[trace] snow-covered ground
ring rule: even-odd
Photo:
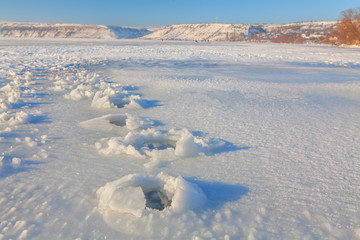
[[[360,66],[359,49],[292,45],[212,43],[137,41],[0,39],[0,239],[360,239]]]

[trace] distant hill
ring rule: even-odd
[[[35,23],[7,22],[0,22],[0,37],[27,38],[81,38],[104,39],[121,39],[119,38],[127,39],[138,38],[150,33],[147,29],[132,27],[121,27],[115,26],[95,25],[69,24],[57,24]]]
[[[105,39],[135,39],[162,40],[202,41],[255,41],[268,42],[291,43],[319,43],[323,37],[331,33],[337,22],[307,22],[284,24],[267,24],[257,25],[245,24],[224,24],[220,23],[204,24],[187,24],[145,28],[96,25],[66,24],[25,23],[13,22],[0,22],[0,37],[5,37],[22,38],[26,37],[31,38],[82,38]]]
[[[337,22],[308,22],[284,24],[265,24],[261,25],[239,24],[221,24],[217,23],[213,24],[192,24],[172,25],[158,28],[148,29],[153,32],[142,37],[142,39],[182,40],[195,41],[260,41],[283,42],[296,42],[300,43],[320,41],[322,37],[331,33]]]

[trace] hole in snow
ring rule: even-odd
[[[160,211],[164,210],[166,208],[171,206],[171,200],[169,200],[167,196],[160,191],[151,191],[149,192],[144,192],[146,201],[146,207],[159,210]]]
[[[109,122],[110,124],[114,124],[114,125],[122,127],[126,126],[126,119],[110,119]]]
[[[169,141],[169,143],[164,143],[166,144],[154,142],[147,144],[143,145],[146,147],[147,147],[152,150],[156,149],[157,150],[162,150],[166,149],[171,148],[175,149],[175,144],[173,144],[173,143]]]

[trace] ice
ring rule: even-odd
[[[171,202],[171,208],[176,212],[183,212],[187,210],[196,209],[200,208],[206,201],[206,197],[202,190],[195,184],[190,183],[186,181],[181,177],[175,178],[170,178],[165,182],[164,189],[168,197]]]
[[[129,234],[140,235],[145,234],[141,231],[135,233],[133,228],[124,228],[124,225],[128,226],[135,223],[141,225],[146,221],[148,225],[159,228],[155,223],[168,219],[175,219],[179,216],[178,214],[200,208],[206,203],[206,197],[202,190],[197,185],[184,180],[181,176],[177,177],[170,176],[160,172],[157,176],[131,174],[109,183],[97,190],[97,194],[99,199],[98,210],[103,216],[105,221],[109,223],[113,226],[119,226],[118,230]],[[156,237],[158,233],[155,232],[150,234]],[[144,229],[145,233],[149,234],[148,230]]]
[[[175,151],[175,155],[180,156],[188,157],[195,156],[199,155],[202,151],[202,146],[206,144],[203,141],[199,140],[196,142],[195,143],[196,140],[193,135],[189,134],[191,133],[186,133],[176,142]]]
[[[111,155],[128,154],[137,157],[148,158],[151,160],[165,160],[167,161],[183,157],[195,157],[201,155],[212,154],[213,151],[226,147],[226,143],[222,140],[218,139],[209,139],[200,137],[196,137],[187,129],[170,129],[169,131],[156,129],[157,128],[148,128],[140,131],[130,131],[123,137],[114,137],[104,141],[100,142],[97,144],[99,152],[106,155]]]
[[[109,208],[113,211],[127,214],[131,214],[137,217],[141,217],[143,209],[145,205],[145,198],[144,193],[141,187],[128,187],[124,188],[118,188],[112,193],[111,198],[108,204]],[[100,201],[104,201],[101,198]],[[102,206],[105,203],[101,203]]]
[[[135,117],[130,114],[126,113],[127,114],[110,114],[106,115],[96,118],[84,121],[80,123],[80,126],[90,130],[105,131],[114,131],[118,128],[125,127],[128,131],[132,131],[140,129],[146,129],[154,126],[159,124],[158,122],[146,117]]]
[[[176,177],[170,176],[164,173],[160,173],[155,176],[148,175],[143,176],[135,174],[125,176],[115,181],[107,183],[105,186],[100,188],[97,192],[99,199],[98,211],[103,212],[109,209],[119,213],[130,213],[137,217],[142,217],[142,212],[146,210],[146,204],[151,205],[151,203],[146,203],[145,198],[148,201],[155,201],[159,200],[163,206],[162,210],[168,210],[178,213],[199,208],[205,203],[206,197],[202,190],[195,184],[189,182],[180,177]],[[148,194],[147,198],[144,197]]]

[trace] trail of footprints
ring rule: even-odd
[[[1,80],[1,84],[5,84],[0,87],[0,141],[3,145],[0,154],[0,177],[15,173],[22,170],[29,163],[28,159],[29,157],[35,160],[41,160],[48,157],[47,151],[42,147],[48,140],[48,135],[39,135],[39,129],[35,128],[28,130],[22,129],[23,124],[35,124],[43,122],[45,118],[41,112],[35,108],[37,102],[41,99],[41,95],[36,88],[36,83],[32,72],[24,68],[21,68],[12,70],[2,71]],[[21,130],[25,138],[15,132]],[[25,147],[26,154],[22,153]]]
[[[155,175],[130,174],[112,182],[107,183],[97,190],[98,202],[97,210],[102,214],[106,223],[118,231],[133,235],[138,234],[130,229],[143,228],[142,234],[155,237],[157,233],[149,229],[155,229],[160,222],[171,227],[170,221],[176,226],[174,214],[180,214],[184,213],[183,217],[195,217],[185,213],[190,210],[198,208],[204,205],[207,199],[201,188],[180,176],[174,177],[162,172]],[[82,122],[80,126],[91,131],[118,132],[120,136],[108,138],[101,138],[93,145],[101,155],[127,155],[144,160],[144,167],[151,169],[158,168],[162,162],[173,161],[180,161],[185,158],[206,155],[210,155],[220,152],[228,147],[228,143],[220,139],[206,137],[201,134],[194,134],[186,128],[165,128],[161,121],[126,113],[122,114],[109,114]],[[41,100],[42,96],[37,97],[36,81],[40,79],[29,71],[22,70],[16,73],[11,72],[6,76],[9,80],[7,84],[0,87],[0,140],[15,138],[9,149],[0,154],[0,173],[12,173],[24,167],[24,160],[16,156],[17,149],[26,146],[30,149],[26,152],[33,154],[32,158],[40,160],[48,158],[48,153],[44,147],[48,140],[48,136],[33,132],[28,132],[36,137],[14,138],[12,132],[23,124],[30,123],[41,123],[43,118],[42,113],[23,99],[28,98]],[[104,109],[119,108],[127,109],[134,108],[141,110],[158,106],[158,101],[143,99],[137,87],[123,85],[102,79],[98,74],[79,69],[68,69],[53,78],[53,85],[50,90],[64,94],[64,98],[70,100],[80,100],[87,99],[91,101],[91,107]]]
[[[145,117],[139,117],[126,114],[111,114],[88,120],[81,123],[79,125],[89,130],[104,131],[116,131],[117,128],[127,129],[126,135],[110,138],[104,138],[98,141],[95,145],[99,153],[107,155],[117,155],[126,154],[145,159],[151,162],[169,161],[186,157],[195,157],[201,155],[210,155],[222,149],[227,147],[227,143],[219,139],[209,138],[202,136],[196,136],[186,128],[172,128],[168,130],[163,130],[161,121],[152,119]],[[105,80],[101,80],[97,74],[90,74],[85,71],[76,74],[77,76],[76,81],[69,76],[66,80],[60,79],[56,80],[53,89],[57,91],[67,90],[69,92],[63,96],[67,99],[77,100],[86,99],[91,99],[91,106],[94,108],[135,108],[142,109],[152,107],[157,107],[153,103],[157,101],[150,101],[142,98],[141,94],[136,91],[138,87],[130,86],[124,86],[120,84]]]
[[[127,155],[144,160],[144,167],[151,169],[159,167],[162,162],[169,161],[180,161],[184,158],[205,155],[210,155],[225,149],[228,143],[220,139],[210,138],[194,134],[186,128],[171,128],[165,131],[163,125],[159,120],[155,120],[145,117],[139,117],[127,113],[123,114],[109,114],[81,122],[80,126],[91,131],[114,132],[119,132],[119,136],[99,139],[94,145],[98,152],[103,155]],[[200,207],[207,201],[204,193],[196,184],[188,182],[180,176],[176,177],[170,176],[165,173],[154,175],[147,175],[131,174],[109,183],[99,189],[97,193],[99,200],[98,209],[107,223],[118,231],[127,232],[129,228],[123,228],[132,224],[136,227],[140,227],[145,222],[152,222],[145,220],[150,216],[157,216],[158,220],[167,221],[162,212],[173,213],[180,213]],[[76,79],[69,77],[65,79],[57,78],[53,89],[57,91],[66,91],[65,98],[73,100],[90,99],[92,108],[132,108],[145,109],[151,107],[156,107],[155,101],[150,101],[142,98],[142,95],[137,92],[138,88],[133,86],[126,86],[110,81],[102,80],[98,74],[90,74],[85,71],[76,73]]]

